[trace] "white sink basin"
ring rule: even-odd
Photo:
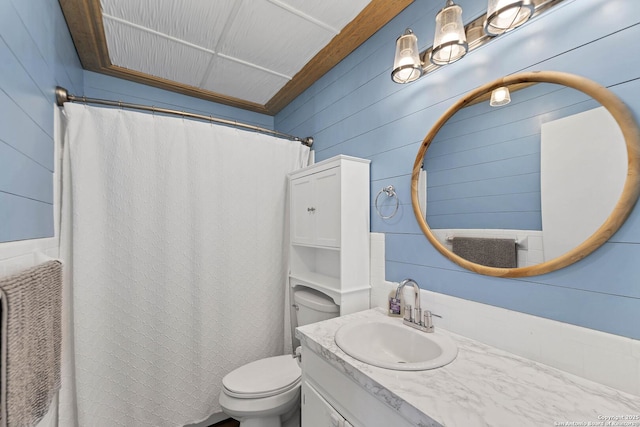
[[[358,360],[375,366],[388,369],[409,371],[416,370],[427,370],[441,367],[453,361],[457,355],[457,346],[451,338],[437,331],[433,333],[426,333],[412,328],[395,319],[375,320],[368,319],[357,321],[344,325],[337,330],[335,337],[335,342],[345,353]]]

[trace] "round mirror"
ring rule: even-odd
[[[640,195],[640,131],[630,111],[611,91],[586,78],[566,73],[540,71],[514,74],[481,86],[461,98],[443,114],[426,136],[417,154],[412,173],[412,203],[417,220],[426,237],[437,250],[460,266],[481,274],[505,277],[522,277],[548,273],[580,260],[606,242],[626,220]],[[490,104],[491,93],[500,88],[509,88],[511,102],[505,106],[504,93],[499,94],[500,102]]]

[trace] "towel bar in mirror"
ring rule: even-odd
[[[463,96],[441,116],[425,137],[418,151],[412,171],[411,188],[413,209],[420,227],[431,244],[442,254],[462,267],[481,274],[504,277],[523,277],[549,273],[581,260],[603,244],[620,228],[631,212],[640,194],[640,131],[631,112],[612,91],[586,78],[562,72],[536,71],[510,75],[485,84]],[[447,237],[453,235],[464,237],[513,238],[519,242],[518,253],[525,262],[514,268],[497,268],[474,263],[453,253]],[[504,86],[510,88],[512,103],[503,107],[490,107],[488,100],[493,90]],[[592,122],[600,116],[618,137],[618,143],[612,135],[596,135],[576,123]],[[427,212],[421,211],[418,179],[424,166],[428,175]],[[586,218],[584,227],[579,230],[577,218],[561,214],[572,210],[579,212],[581,218]],[[591,207],[572,206],[573,199],[591,199]],[[612,158],[603,163],[611,163],[611,171],[605,165],[588,163],[601,160],[604,155]],[[576,196],[579,186],[589,197]],[[570,148],[569,140],[575,140],[578,148]],[[598,140],[588,145],[592,136]],[[536,109],[551,106],[550,110]]]

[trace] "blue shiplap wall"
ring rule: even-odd
[[[401,201],[401,210],[392,220],[382,220],[372,211],[372,231],[386,233],[386,268],[388,280],[398,281],[406,277],[415,278],[423,288],[467,299],[638,339],[640,335],[637,318],[640,306],[640,208],[636,208],[622,228],[604,245],[584,260],[556,272],[528,278],[508,279],[478,275],[458,267],[432,248],[418,227],[411,208],[410,191],[410,174],[420,142],[442,113],[459,97],[472,89],[501,76],[527,70],[556,70],[582,75],[610,88],[640,117],[640,57],[634,54],[633,40],[640,38],[640,4],[635,0],[566,0],[553,10],[475,51],[458,62],[442,68],[410,85],[395,85],[390,78],[396,38],[408,27],[413,28],[423,49],[432,43],[435,15],[443,3],[424,0],[417,0],[276,116],[276,130],[314,136],[317,161],[340,153],[371,159],[371,198],[384,186],[394,184]],[[460,0],[466,22],[486,11],[486,0]]]
[[[54,92],[56,85],[64,86],[82,95],[83,73],[57,0],[1,0],[0,5],[0,242],[53,236],[53,181],[54,159],[53,124]]]
[[[512,103],[499,108],[491,107],[488,102],[477,103],[459,111],[444,124],[430,145],[424,160],[424,167],[427,171],[427,221],[432,229],[501,229],[542,230],[540,172],[541,124],[598,107],[598,103],[582,92],[559,85],[546,83],[534,85],[512,93]],[[580,168],[579,164],[566,166]]]

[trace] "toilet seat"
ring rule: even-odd
[[[253,399],[262,398],[279,395],[299,386],[301,379],[301,370],[296,361],[291,355],[282,355],[258,360],[240,367],[226,375],[222,381],[225,393],[229,396],[241,399]]]

